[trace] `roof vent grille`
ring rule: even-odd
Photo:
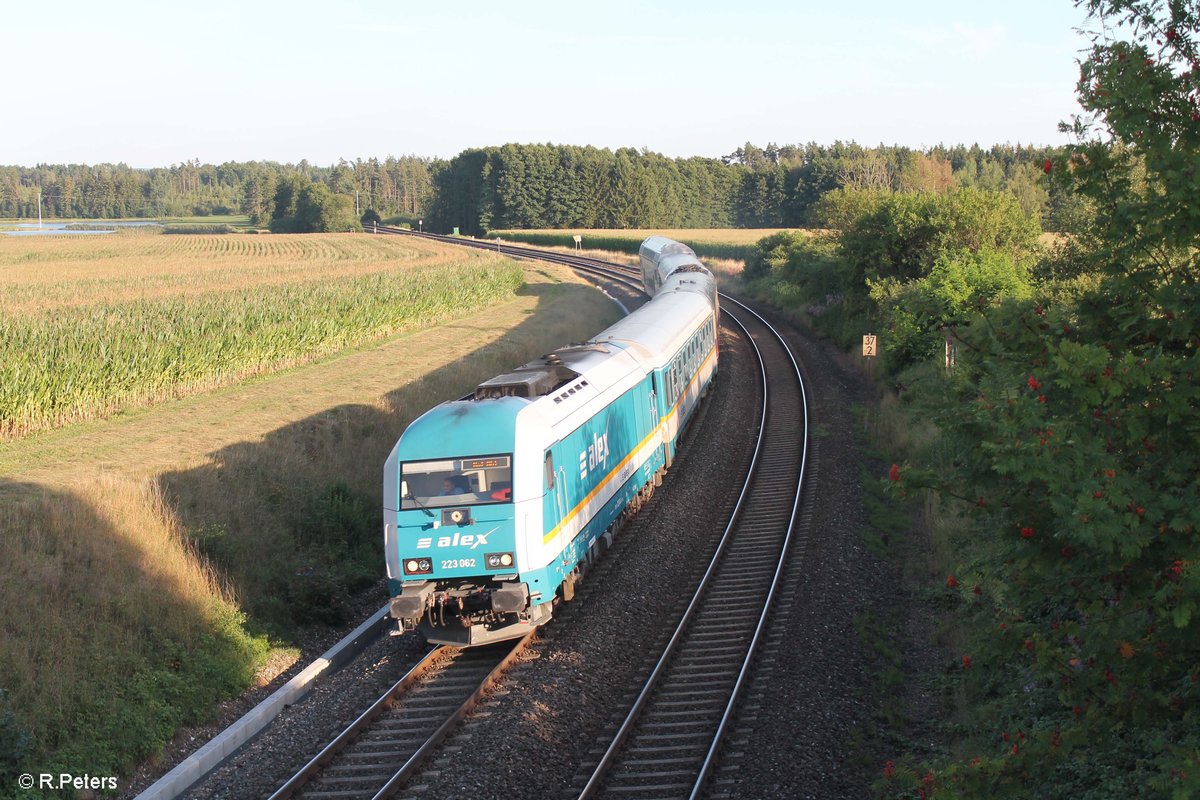
[[[560,359],[547,357],[542,363],[536,362],[490,379],[480,384],[475,391],[474,398],[478,400],[508,397],[518,397],[531,398],[548,395],[556,389],[578,377],[578,373],[563,365]]]

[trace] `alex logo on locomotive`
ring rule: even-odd
[[[593,440],[586,450],[579,455],[579,472],[581,480],[586,480],[589,472],[599,467],[603,469],[607,464],[610,451],[608,444],[608,431],[602,434],[593,434]]]
[[[457,547],[462,546],[474,550],[488,543],[488,537],[498,529],[493,528],[485,533],[467,534],[463,535],[456,531],[452,536],[441,536],[436,539],[436,546],[432,537],[417,538],[416,549],[428,549],[435,546],[439,548]]]

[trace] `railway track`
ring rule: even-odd
[[[742,494],[711,563],[669,643],[630,710],[577,795],[581,798],[602,797],[701,797],[719,754],[722,740],[733,719],[769,617],[787,559],[795,553],[792,539],[803,486],[807,447],[807,413],[803,382],[795,359],[783,338],[765,320],[732,298],[722,297],[723,304],[739,307],[729,314],[753,345],[760,364],[764,400],[758,443]]]
[[[532,640],[533,631],[521,639],[468,650],[446,647],[433,648],[428,654],[276,792],[270,800],[290,798],[387,798],[397,792],[435,749],[471,711]]]
[[[723,738],[734,719],[789,558],[804,543],[793,541],[804,483],[808,447],[807,400],[799,365],[787,342],[765,319],[732,297],[721,294],[722,310],[751,344],[760,367],[762,404],[758,439],[742,493],[709,566],[673,635],[625,718],[569,796],[596,797],[695,798],[701,796],[716,764]],[[509,256],[550,260],[609,279],[628,281],[636,270],[590,258],[509,245],[418,234],[431,239],[492,249]],[[384,232],[409,233],[396,228]]]

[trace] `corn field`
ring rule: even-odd
[[[306,237],[201,236],[157,237],[155,243],[171,239],[158,249],[137,238],[92,245],[100,257],[79,260],[80,244],[70,240],[59,254],[42,241],[24,253],[0,241],[0,438],[7,439],[199,391],[304,362],[442,318],[480,308],[512,295],[523,281],[520,267],[493,257],[387,244],[382,237],[330,235]],[[65,264],[57,273],[66,279],[54,280],[54,263]]]

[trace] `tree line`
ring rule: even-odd
[[[40,202],[42,216],[64,218],[112,218],[249,214],[254,223],[267,225],[274,215],[273,201],[280,182],[295,174],[326,186],[334,194],[358,199],[359,208],[373,208],[386,216],[418,216],[429,203],[436,160],[411,156],[338,162],[328,167],[313,166],[304,160],[295,165],[272,162],[227,162],[216,166],[195,160],[168,167],[144,169],[130,167],[124,164],[0,166],[0,218],[37,218]]]
[[[997,145],[985,150],[977,145],[940,146],[923,151],[897,146],[863,147],[854,143],[833,143],[758,147],[749,143],[723,158],[669,158],[654,152],[626,148],[615,150],[549,144],[507,145],[465,151],[434,171],[432,203],[426,214],[434,230],[458,229],[475,236],[490,229],[569,228],[807,227],[820,224],[820,198],[836,190],[868,190],[895,193],[946,193],[961,187],[1011,194],[1024,211],[1040,219],[1046,230],[1077,230],[1086,208],[1081,200],[1043,178],[1042,163],[1061,154],[1061,148]]]
[[[228,162],[217,166],[193,161],[162,168],[138,169],[121,164],[0,167],[0,218],[36,218],[40,194],[43,216],[66,218],[102,218],[248,214],[254,224],[268,225],[277,214],[273,203],[281,182],[297,175],[328,188],[333,195],[354,200],[360,212],[369,209],[385,218],[425,219],[429,230],[480,235],[492,229],[585,227],[594,228],[806,227],[824,224],[819,200],[835,190],[941,194],[966,187],[1009,194],[1048,231],[1078,231],[1086,214],[1086,204],[1059,183],[1044,179],[1042,164],[1063,154],[1062,148],[1011,145],[934,147],[924,151],[898,146],[863,147],[854,142],[827,144],[743,146],[723,158],[670,158],[650,151],[543,144],[514,144],[467,150],[448,160],[415,157],[342,161],[327,167],[269,162]]]

